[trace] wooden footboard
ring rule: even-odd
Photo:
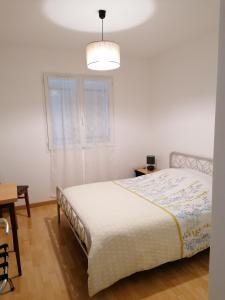
[[[88,256],[87,243],[88,239],[87,234],[85,230],[85,228],[77,214],[66,197],[63,193],[63,191],[60,187],[56,186],[57,208],[58,222],[60,225],[60,210],[62,210],[73,232],[75,236],[86,256]],[[77,232],[80,231],[80,233]]]

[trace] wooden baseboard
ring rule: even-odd
[[[56,199],[51,199],[53,200],[44,201],[40,202],[30,203],[30,208],[38,207],[52,204],[56,204]],[[26,209],[26,205],[18,205],[17,207],[16,205],[16,210]]]

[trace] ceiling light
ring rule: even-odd
[[[62,27],[80,32],[96,33],[99,32],[99,22],[96,22],[96,12],[101,6],[107,11],[107,19],[111,20],[104,25],[104,32],[115,32],[134,28],[148,21],[153,15],[156,9],[156,2],[161,2],[154,0],[43,0],[39,0],[43,6],[43,12],[50,21]]]
[[[107,12],[104,10],[99,10],[99,17],[102,21],[102,40],[89,43],[86,48],[86,55],[87,67],[92,70],[94,70],[103,71],[116,69],[120,67],[120,49],[118,44],[114,42],[110,41],[103,40],[103,21]]]

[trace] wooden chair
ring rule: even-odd
[[[29,199],[28,190],[29,186],[27,185],[18,185],[17,188],[17,194],[18,200],[21,199],[25,199],[26,206],[28,217],[32,216],[30,214],[30,210]]]

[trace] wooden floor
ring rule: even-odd
[[[111,287],[101,292],[92,298],[88,298],[87,287],[87,261],[78,244],[64,217],[59,228],[56,217],[56,209],[55,205],[48,205],[31,209],[32,219],[27,218],[26,211],[22,210],[17,211],[18,221],[19,227],[18,231],[21,254],[21,259],[23,275],[17,278],[17,272],[14,253],[10,253],[10,274],[13,279],[15,287],[15,291],[0,296],[2,300],[6,300],[11,299],[16,300],[20,299],[27,300],[67,300],[71,299],[76,300],[83,300],[87,299],[100,300],[171,300],[202,300],[207,299],[208,277],[208,250],[190,259],[186,259],[164,265],[155,269],[135,274],[118,282]],[[4,234],[0,229],[1,242],[5,241]],[[11,245],[11,232],[8,239],[9,244]]]

